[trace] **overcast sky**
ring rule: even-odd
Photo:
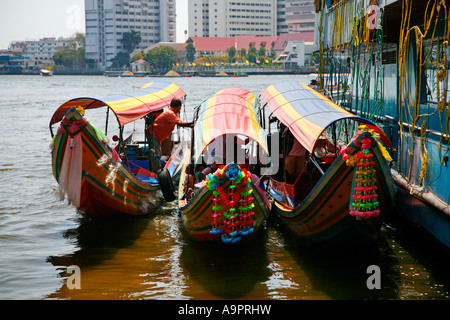
[[[0,49],[7,49],[11,41],[32,40],[37,40],[46,37],[67,37],[79,32],[85,33],[84,0],[0,0]],[[188,28],[183,26],[187,8],[187,0],[177,0],[177,19],[181,27],[177,27],[177,41],[184,42],[183,30]]]

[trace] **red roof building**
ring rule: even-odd
[[[237,51],[241,50],[243,48],[247,50],[247,52],[250,47],[250,45],[254,46],[258,51],[262,45],[269,50],[274,46],[279,36],[267,36],[245,35],[246,36],[224,37],[190,37],[185,43],[192,43],[197,52],[201,53],[203,55],[213,55],[217,56],[221,55],[226,54],[228,49],[233,46],[235,47]]]

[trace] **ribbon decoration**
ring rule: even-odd
[[[240,241],[242,237],[252,233],[254,230],[253,225],[254,205],[253,200],[255,199],[251,196],[252,190],[250,186],[251,178],[251,173],[244,168],[240,168],[237,164],[232,163],[225,166],[221,166],[216,172],[208,175],[205,179],[205,183],[214,196],[213,201],[213,218],[211,234],[221,234],[221,238],[224,243],[234,243]],[[231,182],[226,191],[222,186],[227,181]]]
[[[367,126],[360,126],[359,129],[360,129],[358,138],[354,138],[350,144],[342,149],[341,152],[343,158],[346,162],[347,166],[355,166],[352,188],[350,208],[350,214],[357,217],[368,218],[379,216],[380,212],[377,189],[376,182],[376,165],[373,159],[374,155],[371,150],[377,142],[373,138],[370,132],[366,130]],[[360,150],[354,155],[349,154],[349,146],[352,146]]]

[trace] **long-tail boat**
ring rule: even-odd
[[[152,112],[159,111],[170,104],[173,98],[182,99],[186,96],[185,92],[175,84],[163,81],[149,83],[136,92],[120,95],[113,95],[101,98],[80,97],[65,102],[54,113],[50,122],[50,131],[53,138],[51,146],[52,152],[52,167],[54,176],[59,185],[59,193],[61,201],[67,198],[68,203],[72,205],[80,212],[92,217],[104,217],[122,215],[131,215],[135,216],[148,214],[163,200],[164,192],[170,189],[171,180],[167,168],[159,172],[149,171],[148,156],[138,159],[137,152],[142,150],[136,145],[130,145],[133,136],[123,139],[124,126],[147,116]],[[119,135],[112,138],[118,142],[116,147],[111,147],[109,138],[85,117],[83,113],[100,108],[107,108],[108,115],[111,111],[119,124]],[[55,135],[53,132],[53,125],[60,123]]]
[[[270,179],[269,189],[273,199],[273,209],[287,229],[303,243],[316,244],[332,239],[336,240],[377,239],[383,219],[393,208],[395,194],[393,179],[389,167],[389,141],[380,128],[364,118],[358,117],[343,109],[321,94],[304,84],[293,80],[288,80],[275,83],[266,88],[262,94],[264,112],[269,112],[268,120],[272,127],[277,124],[275,132],[268,126],[271,139],[279,139],[281,160],[287,159],[291,149],[289,138],[297,140],[305,149],[305,164],[302,170],[291,176],[285,169],[284,163],[280,160],[280,171]]]
[[[219,91],[196,108],[194,118],[195,124],[187,159],[181,171],[178,194],[180,208],[184,229],[191,238],[201,242],[207,241],[229,243],[234,243],[258,233],[267,217],[271,206],[266,194],[264,180],[260,174],[265,169],[261,163],[267,163],[267,137],[256,114],[259,101],[253,93],[241,88],[230,88]],[[251,157],[258,150],[264,157]]]
[[[348,1],[340,0],[326,6],[320,1],[316,1],[316,39],[313,51],[319,52],[318,83],[323,89],[343,78],[350,90],[345,93],[336,91],[325,94],[347,110],[376,122],[388,135],[394,147],[392,171],[397,190],[397,210],[391,220],[392,225],[428,234],[448,251],[450,247],[450,170],[449,162],[450,136],[449,80],[450,74],[450,0],[405,0],[371,1],[360,0]]]

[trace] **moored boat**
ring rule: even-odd
[[[348,73],[350,90],[346,103],[340,103],[341,97],[330,97],[337,103],[354,113],[374,121],[387,133],[394,147],[392,171],[398,189],[396,217],[390,222],[395,226],[428,233],[437,240],[437,244],[450,249],[450,189],[446,186],[450,183],[449,148],[449,114],[448,97],[450,41],[450,1],[437,1],[433,0],[347,1],[334,1],[333,6],[322,6],[318,1],[316,8],[317,33],[315,50],[320,54],[319,78],[336,78]]]
[[[51,76],[53,75],[53,71],[52,71],[48,69],[41,69],[40,71],[40,75],[43,76]]]
[[[269,110],[269,122],[278,123],[281,155],[280,171],[270,179],[269,189],[274,200],[273,209],[284,226],[303,243],[315,244],[330,240],[373,240],[377,238],[384,216],[392,210],[395,194],[393,180],[387,159],[391,158],[383,143],[389,143],[381,129],[368,120],[354,115],[337,106],[330,100],[308,86],[297,81],[292,80],[278,82],[266,88],[261,96]],[[291,144],[299,143],[303,148],[304,152],[292,158]],[[290,159],[297,161],[297,170],[290,170]]]
[[[55,112],[50,122],[50,130],[53,138],[52,143],[52,167],[54,176],[59,185],[59,190],[61,201],[66,197],[69,204],[73,205],[78,211],[92,217],[105,217],[121,215],[130,215],[135,216],[147,214],[153,211],[163,199],[161,188],[171,184],[171,178],[167,169],[157,172],[150,172],[148,164],[148,155],[138,162],[136,146],[132,142],[132,136],[123,139],[124,126],[143,118],[151,112],[160,110],[169,105],[173,98],[182,99],[185,95],[184,91],[176,85],[168,82],[159,81],[150,83],[136,92],[124,95],[114,95],[101,98],[93,98],[81,97],[70,100],[62,104]],[[112,138],[119,143],[114,148],[109,144],[110,140],[84,116],[85,111],[90,111],[99,108],[105,108],[114,115],[119,125],[119,135]],[[60,123],[55,135],[53,132],[53,125]]]
[[[202,103],[196,110],[193,138],[181,173],[178,192],[179,198],[179,205],[185,231],[194,239],[198,241],[212,241],[228,243],[234,243],[249,237],[262,229],[271,205],[267,197],[261,173],[263,168],[245,150],[267,152],[267,142],[265,133],[259,122],[256,112],[256,106],[258,102],[254,94],[244,89],[238,88],[228,88],[220,91]]]

